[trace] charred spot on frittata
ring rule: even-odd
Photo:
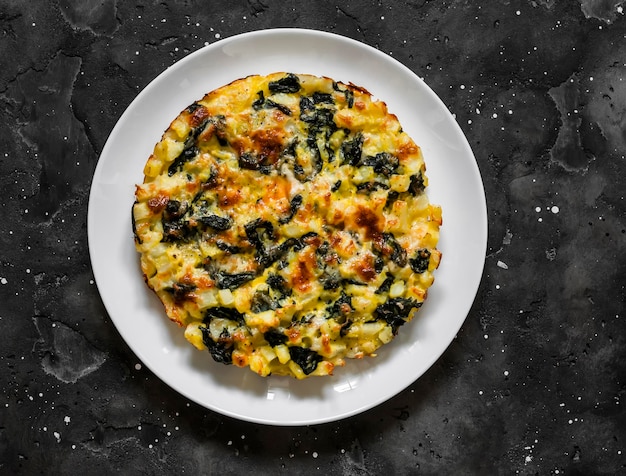
[[[422,305],[441,256],[437,248],[441,218],[440,207],[430,204],[426,195],[427,180],[421,150],[402,129],[397,118],[363,88],[315,76],[277,72],[267,76],[250,76],[213,91],[184,109],[169,126],[146,163],[144,183],[137,186],[133,207],[132,230],[147,284],[163,302],[168,317],[185,328],[185,337],[197,348],[207,350],[216,362],[249,368],[260,375],[290,375],[299,378],[328,375],[348,359],[374,355],[379,347],[391,341]]]

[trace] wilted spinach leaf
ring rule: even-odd
[[[319,362],[323,360],[322,356],[321,356],[316,352],[312,350],[307,348],[297,347],[289,347],[289,351],[291,359],[302,368],[303,372],[307,375],[311,374],[316,369]]]

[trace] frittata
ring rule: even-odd
[[[324,77],[280,72],[264,76],[250,76],[216,89],[181,112],[168,127],[144,167],[144,183],[137,185],[132,213],[134,238],[146,283],[162,301],[168,318],[183,327],[186,339],[199,349],[208,350],[215,361],[248,368],[260,375],[288,375],[300,378],[329,375],[347,359],[374,355],[381,345],[389,343],[422,306],[442,256],[437,246],[442,218],[441,207],[431,204],[425,192],[428,183],[421,149],[403,130],[397,118],[363,88]]]

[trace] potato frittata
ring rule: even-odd
[[[440,207],[430,203],[425,192],[427,181],[421,150],[402,129],[398,119],[361,87],[305,74],[279,73],[246,77],[215,90],[185,109],[169,126],[146,163],[144,184],[138,185],[132,212],[135,243],[145,280],[164,305],[168,317],[185,328],[185,336],[197,349],[208,350],[216,361],[248,368],[260,375],[290,375],[298,378],[329,375],[347,359],[374,355],[378,347],[391,341],[402,325],[411,320],[424,301],[442,254],[437,247],[442,220]]]

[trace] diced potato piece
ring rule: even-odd
[[[281,364],[285,364],[291,359],[288,348],[286,345],[281,344],[274,347],[274,350]]]
[[[434,280],[434,276],[429,272],[424,272],[426,273],[421,273],[419,276],[419,280],[421,284],[424,288],[427,288],[431,286]]]
[[[167,255],[163,255],[154,260],[154,264],[156,267],[159,273],[166,273],[175,267],[175,263],[173,263]]]
[[[145,176],[152,178],[157,177],[161,172],[163,163],[159,160],[153,155],[147,161],[143,171]]]
[[[204,343],[202,333],[197,322],[187,324],[184,335],[187,340],[191,343],[199,350],[206,350],[207,348]]]
[[[352,300],[352,304],[354,308],[359,310],[359,312],[364,313],[373,313],[377,305],[377,301],[373,298],[371,294],[366,294],[362,296],[353,296]]]
[[[297,379],[302,379],[306,378],[306,376],[300,366],[297,364],[292,360],[291,359],[288,363],[289,368],[293,374]]]
[[[403,281],[395,281],[390,288],[389,293],[390,298],[395,298],[400,297],[404,294],[405,290],[405,286]]]
[[[171,131],[175,132],[176,137],[181,140],[187,137],[191,129],[188,123],[182,118],[178,118],[172,122],[170,129]]]
[[[277,357],[277,355],[274,350],[271,346],[267,345],[268,346],[264,346],[260,347],[259,351],[267,363],[271,362],[273,360]]]
[[[397,175],[395,174],[390,177],[389,181],[391,190],[399,192],[404,192],[408,190],[410,183],[410,176],[406,175]]]
[[[375,322],[370,322],[362,324],[362,335],[370,338],[374,336],[380,332],[386,324],[383,322],[377,321]]]
[[[234,303],[234,298],[232,292],[228,289],[222,289],[218,291],[219,300],[223,306],[228,306]]]
[[[197,296],[195,303],[196,302],[199,308],[203,309],[211,307],[214,307],[218,305],[218,301],[216,293],[213,289],[209,289],[198,292],[196,292]]]
[[[162,161],[166,164],[168,164],[181,154],[184,148],[184,143],[167,138],[155,146],[154,155],[156,158]]]
[[[233,365],[240,367],[244,367],[249,364],[249,359],[247,354],[245,352],[235,349],[232,353],[232,359]]]
[[[336,343],[331,343],[330,346],[330,351],[328,357],[334,357],[341,354],[345,353],[346,347],[344,344]]]
[[[389,343],[393,338],[393,332],[390,326],[386,325],[381,331],[378,335],[378,337],[384,345],[385,344]]]
[[[267,311],[255,314],[251,314],[247,319],[247,324],[251,327],[257,327],[263,332],[267,329],[271,328],[276,327],[280,324],[280,319],[272,309]]]
[[[142,258],[141,261],[141,265],[142,271],[146,277],[150,278],[151,277],[157,272],[155,267],[152,261]]]
[[[136,222],[152,217],[152,212],[148,206],[146,202],[141,202],[133,205],[133,215]]]
[[[313,373],[315,375],[332,375],[335,365],[331,362],[325,361],[321,361],[318,365],[316,369]]]
[[[264,357],[259,353],[255,353],[250,356],[249,361],[249,365],[251,370],[259,375],[264,377],[270,374],[270,367]]]
[[[439,225],[443,224],[442,223],[442,211],[440,206],[434,205],[430,205],[430,219]]]
[[[373,342],[367,341],[368,342],[363,342],[362,347],[363,351],[367,354],[373,354],[376,350],[378,346]]]

